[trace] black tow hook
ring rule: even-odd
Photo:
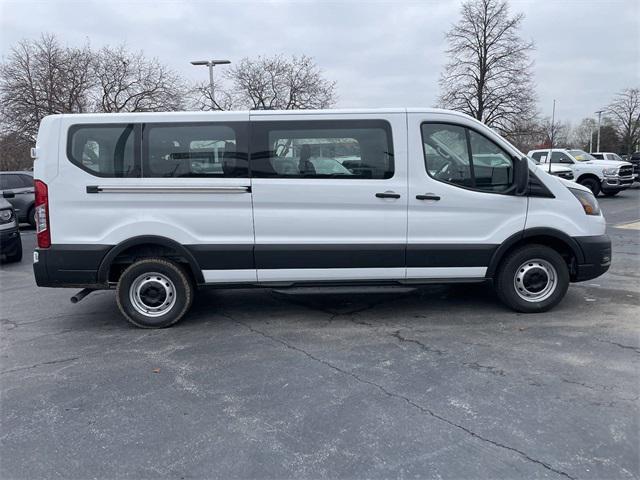
[[[88,295],[94,291],[96,290],[94,289],[88,288],[84,288],[70,298],[71,303],[75,304],[82,300],[83,299]]]

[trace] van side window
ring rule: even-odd
[[[377,120],[331,121],[256,122],[252,124],[252,155],[251,166],[252,176],[259,177],[294,178],[388,179],[392,177],[394,172],[393,148],[390,125],[386,122]]]
[[[244,124],[199,123],[195,124],[161,124],[145,124],[143,134],[143,159],[142,176],[146,178],[165,177],[248,177],[246,147],[240,145],[239,138],[246,128]]]
[[[425,162],[428,174],[435,179],[470,188],[474,186],[470,164],[470,158],[465,129],[459,126],[435,124],[423,124],[422,128]]]
[[[513,161],[510,155],[492,141],[473,130],[457,125],[430,123],[423,123],[421,127],[426,169],[428,174],[434,179],[462,187],[481,191],[499,193],[508,190],[513,182]]]
[[[510,188],[513,183],[513,161],[510,155],[492,141],[472,130],[468,129],[469,137],[473,159],[473,169],[476,189],[492,192],[502,192]]]
[[[102,177],[140,177],[139,158],[136,135],[136,129],[133,124],[87,124],[85,125],[75,125],[69,128],[67,147],[67,156],[72,163],[94,175]]]

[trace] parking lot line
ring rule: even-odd
[[[614,228],[621,229],[623,229],[640,230],[640,220],[619,224],[614,226]]]

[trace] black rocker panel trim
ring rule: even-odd
[[[218,245],[201,244],[197,245],[185,245],[186,249],[192,254],[201,270],[214,270],[219,269],[223,270],[234,269],[254,269],[254,258],[253,254],[254,248],[252,244],[244,245]]]
[[[404,267],[405,257],[405,244],[298,244],[280,245],[256,245],[254,251],[256,268],[261,269],[329,268],[379,268]]]
[[[484,267],[488,266],[494,253],[499,245],[489,244],[413,244],[408,246],[406,264],[407,267]]]
[[[120,254],[137,245],[157,245],[169,248],[172,253],[187,261],[198,284],[204,284],[202,270],[249,269],[350,268],[455,267],[488,267],[499,246],[490,244],[472,245],[461,244],[455,245],[431,244],[411,245],[407,248],[402,244],[353,244],[237,245],[181,245],[164,237],[143,236],[133,238],[116,246],[106,245],[89,245],[57,244],[48,249],[39,250],[40,262],[34,265],[37,283],[42,286],[69,286],[84,285],[107,286],[109,268]]]

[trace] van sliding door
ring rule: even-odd
[[[285,116],[258,112],[251,114],[251,163],[255,237],[255,257],[258,279],[260,283],[279,282],[354,281],[404,279],[407,220],[406,120],[405,114],[330,116],[318,114]]]

